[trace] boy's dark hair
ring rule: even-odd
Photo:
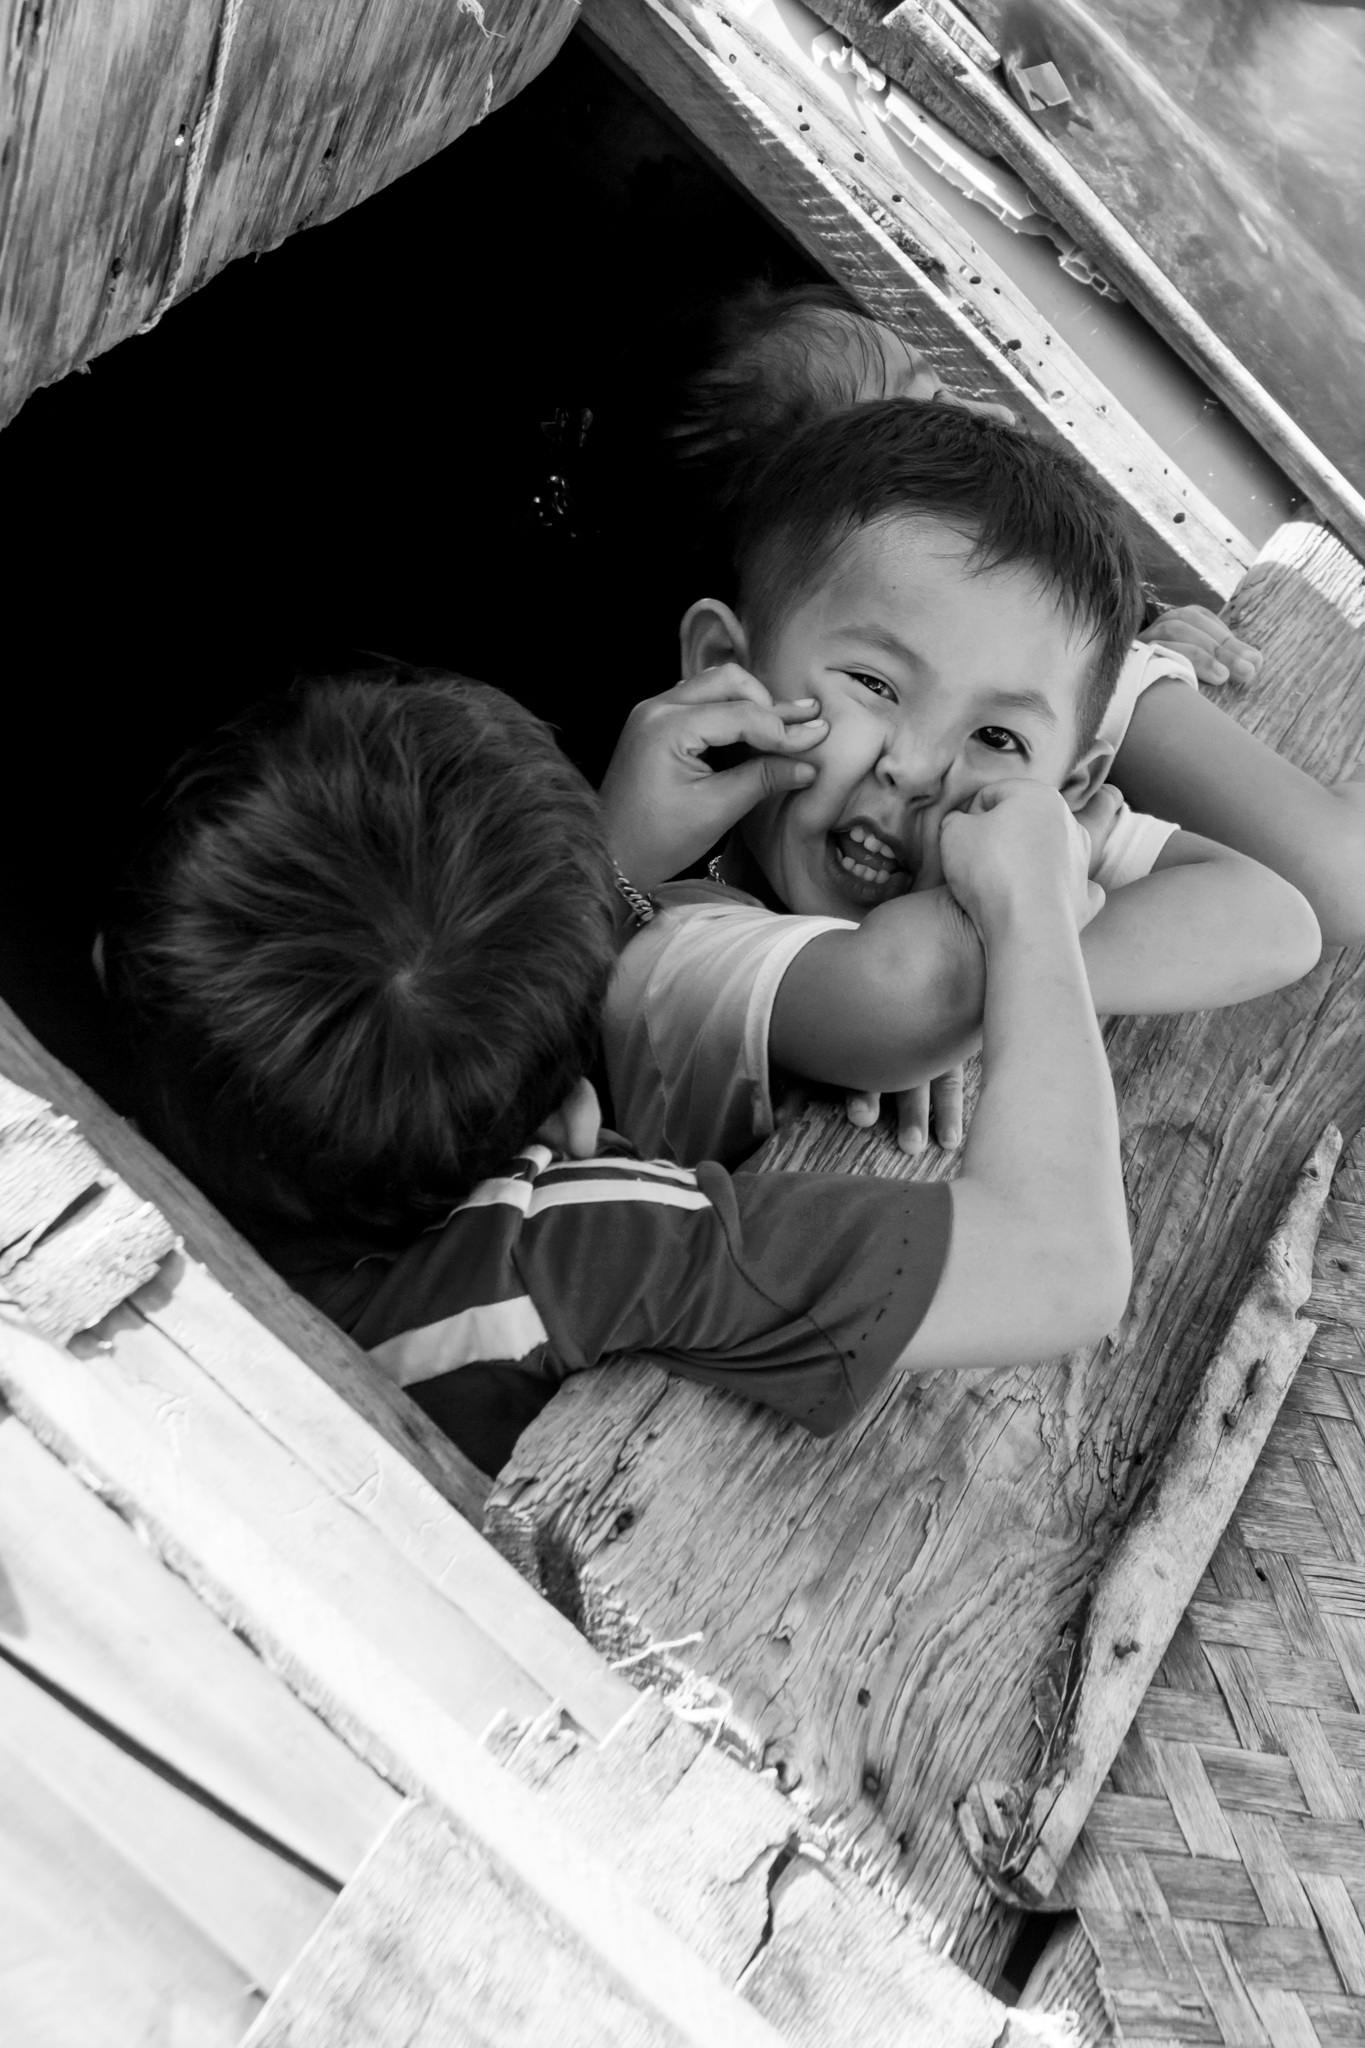
[[[973,569],[1015,566],[1029,570],[1095,644],[1095,657],[1079,709],[1079,744],[1083,749],[1093,738],[1142,615],[1142,578],[1123,510],[1114,495],[1063,445],[1045,444],[1023,428],[946,405],[905,399],[856,404],[814,422],[773,454],[751,483],[740,512],[735,548],[740,610],[758,644],[807,595],[840,547],[859,528],[897,518],[933,518],[973,542]]]
[[[406,1234],[438,1218],[517,1151],[591,1063],[614,952],[611,869],[595,797],[541,722],[499,691],[436,671],[321,679],[246,714],[181,764],[157,831],[132,869],[104,943],[104,974],[140,1069],[134,1089],[151,1134],[237,1221],[282,1222]]]
[[[850,295],[831,283],[805,283],[780,289],[759,279],[707,310],[704,329],[689,329],[690,366],[673,395],[673,416],[663,432],[688,489],[711,510],[725,514],[732,510],[753,470],[778,438],[852,402],[867,372],[882,359],[872,337],[873,320]],[[844,345],[843,355],[828,346],[832,327]]]

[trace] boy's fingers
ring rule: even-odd
[[[845,1108],[846,1119],[858,1128],[870,1128],[878,1122],[880,1115],[880,1095],[876,1092],[860,1092],[849,1095],[846,1099]]]
[[[666,695],[674,704],[690,704],[728,701],[740,698],[764,707],[770,706],[772,702],[770,693],[762,682],[737,663],[726,662],[705,670],[677,685]]]
[[[749,703],[727,700],[687,719],[682,727],[680,751],[693,758],[710,749],[743,744],[768,752],[799,753],[820,742],[829,732],[826,720],[807,717],[793,722],[783,719],[778,711],[761,709]]]
[[[716,772],[699,788],[716,807],[716,816],[734,824],[765,797],[802,788],[814,780],[816,771],[813,765],[800,761],[762,754],[733,768]]]
[[[930,1103],[930,1091],[926,1084],[900,1092],[897,1098],[897,1141],[899,1149],[909,1157],[917,1156],[924,1148],[927,1141]]]
[[[962,1139],[964,1076],[960,1067],[939,1077],[930,1085],[935,1133],[939,1146],[946,1150],[954,1149]]]

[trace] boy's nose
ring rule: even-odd
[[[951,754],[931,742],[902,731],[889,740],[878,763],[877,772],[880,779],[903,799],[912,803],[927,803],[939,795],[951,762]]]

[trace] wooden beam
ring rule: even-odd
[[[815,0],[818,11],[856,42],[871,45],[867,53],[892,76],[926,64],[941,88],[1025,181],[1044,209],[1075,237],[1135,307],[1202,379],[1357,553],[1365,553],[1365,499],[1177,287],[1160,261],[1155,260],[1042,129],[1009,97],[999,76],[975,64],[918,0],[903,0],[887,12],[858,0]],[[1175,209],[1198,213],[1204,190],[1182,165],[1178,174],[1184,185]]]
[[[0,1778],[17,1765],[46,1787],[52,1798],[126,1861],[132,1873],[241,1973],[246,1985],[271,1990],[333,1903],[338,1888],[298,1866],[197,1795],[197,1789],[177,1783],[0,1657]],[[78,1877],[67,1906],[72,1937],[86,1920],[84,1887]],[[316,1723],[318,1738],[340,1749],[335,1737]],[[282,1687],[275,1687],[288,1705],[303,1713]],[[87,1573],[92,1559],[87,1552],[79,1561]]]
[[[0,1960],[6,2042],[54,2048],[125,2048],[129,2043],[192,2042],[196,2048],[234,2048],[261,2005],[261,1993],[242,1969],[82,1814],[15,1752],[0,1748]]]
[[[109,1350],[81,1359],[6,1317],[0,1317],[0,1387],[13,1408],[86,1483],[97,1489],[322,1718],[392,1783],[441,1809],[471,1851],[467,1869],[533,1899],[541,1922],[600,1959],[627,1996],[660,2022],[659,2039],[705,2048],[724,2040],[739,2048],[776,2048],[778,2036],[641,1907],[629,1888],[547,1823],[530,1793],[507,1779],[463,1725],[477,1701],[482,1672],[460,1666],[469,1644],[394,1568],[393,1554],[358,1546],[335,1513],[341,1507],[288,1477],[260,1439],[248,1450],[223,1413],[204,1411],[178,1385],[164,1345],[138,1344],[124,1374]],[[523,1932],[514,1961],[523,1977],[527,1943]],[[421,1889],[405,1910],[422,1911]],[[126,1328],[109,1335],[115,1353]],[[130,1383],[146,1374],[141,1395]]]
[[[127,1523],[93,1495],[13,1416],[0,1409],[0,1646],[12,1666],[83,1707],[132,1746],[338,1886],[351,1876],[375,1835],[391,1818],[398,1796],[354,1757],[158,1559]]]
[[[269,250],[299,229],[334,217],[435,153],[520,90],[556,52],[574,21],[577,0],[340,0],[323,8],[298,0],[260,9],[226,0],[86,0],[53,9],[21,0],[0,0],[0,37],[9,56],[0,74],[0,131],[9,139],[0,167],[0,333],[0,425],[14,414],[32,390],[85,364],[241,255]]]
[[[511,1865],[477,1825],[414,1803],[404,1808],[244,2039],[244,2048],[454,2048],[528,2048],[535,2042],[573,2048],[781,2048],[779,2035],[699,1965],[680,1974],[671,1939],[636,1909],[628,1932],[643,1944],[624,1969],[622,1930],[604,1918],[590,1925],[581,1911],[566,1921],[529,1873],[526,1855]]]
[[[1128,1314],[1113,1340],[1069,1361],[988,1379],[925,1378],[893,1386],[853,1431],[823,1444],[743,1403],[673,1383],[640,1362],[577,1378],[524,1435],[489,1501],[488,1526],[500,1548],[542,1572],[612,1655],[695,1636],[692,1644],[644,1659],[646,1676],[716,1703],[732,1736],[807,1798],[852,1855],[972,1973],[988,1983],[1008,1949],[1018,1917],[993,1898],[961,1846],[952,1809],[972,1781],[1026,1779],[1035,1762],[1033,1692],[1230,1322],[1261,1248],[1328,1116],[1353,1133],[1365,1118],[1365,1070],[1359,1054],[1365,967],[1360,951],[1331,956],[1303,983],[1249,1006],[1196,1017],[1127,1021],[1109,1035],[1120,1105],[1137,1277]],[[1330,781],[1357,753],[1365,666],[1360,569],[1328,532],[1305,524],[1282,529],[1232,608],[1238,631],[1267,652],[1261,678],[1225,700],[1266,741]],[[813,1115],[767,1148],[765,1164],[905,1172],[907,1162],[829,1116]]]
[[[742,17],[706,0],[587,0],[582,21],[592,43],[622,65],[823,270],[928,354],[952,381],[1011,405],[1029,424],[1060,432],[1129,505],[1141,527],[1153,574],[1222,602],[1251,558],[1252,547],[1149,437],[963,226],[916,181],[894,175],[850,118],[842,96],[823,73],[799,69]]]

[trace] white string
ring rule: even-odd
[[[177,295],[186,264],[190,232],[212,133],[216,122],[227,64],[243,0],[225,0],[215,49],[208,91],[192,136],[183,186],[175,246],[168,280],[153,310],[137,331],[143,335],[156,326]]]

